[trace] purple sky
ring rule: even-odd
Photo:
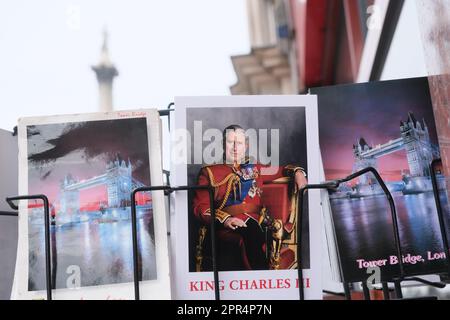
[[[348,85],[313,89],[311,93],[319,95],[320,142],[326,177],[328,179],[335,179],[344,177],[352,173],[354,159],[352,147],[361,136],[371,145],[382,144],[400,137],[400,120],[407,121],[408,112],[413,112],[417,120],[425,119],[428,126],[432,142],[437,144],[437,138],[427,78],[410,79],[366,84]],[[401,179],[401,170],[408,170],[408,166],[405,152],[402,151],[386,156],[379,160],[378,167],[385,181],[393,181]]]

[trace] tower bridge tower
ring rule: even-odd
[[[61,211],[73,221],[74,219],[74,215],[78,214],[79,206],[79,190],[66,190],[71,185],[77,183],[77,181],[71,174],[67,174],[61,184],[62,195],[61,198]]]
[[[370,151],[372,149],[365,140],[364,138],[360,138],[354,146],[353,144],[353,150],[355,158],[355,163],[353,169],[353,174],[364,169],[370,167],[377,169],[377,161],[375,157],[363,157],[363,153]],[[367,185],[376,183],[376,179],[370,174],[366,174],[358,178],[361,185]]]
[[[115,160],[111,161],[107,166],[106,175],[107,173],[107,183],[108,203],[109,207],[116,207],[125,206],[130,199],[129,198],[132,187],[132,166],[130,160],[126,163],[118,154]]]
[[[410,111],[407,121],[401,121],[400,125],[401,135],[403,139],[410,170],[410,175],[414,177],[421,176],[430,176],[430,165],[434,157],[434,151],[430,139],[428,128],[424,119],[420,122],[415,119],[414,115]]]

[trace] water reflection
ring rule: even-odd
[[[93,219],[84,219],[83,222],[64,224],[51,227],[53,283],[56,283],[56,288],[67,288],[66,281],[70,274],[66,273],[67,268],[72,265],[80,266],[81,272],[81,287],[133,282],[132,242],[130,212],[130,208],[125,208],[117,215],[103,216],[97,212],[92,215]],[[154,232],[152,214],[152,210],[148,208],[138,208],[138,244],[140,252],[139,263],[143,280],[151,280],[156,279],[156,270]],[[30,216],[29,223],[29,290],[45,290],[45,273],[44,234],[43,221],[38,221]]]
[[[375,196],[362,199],[335,199],[331,201],[338,245],[344,275],[347,280],[361,279],[366,273],[366,269],[360,269],[357,260],[373,261],[383,259],[388,259],[396,254],[391,216],[389,204],[385,196]],[[394,195],[399,223],[399,229],[403,255],[421,255],[425,261],[415,264],[405,264],[405,270],[410,274],[428,274],[446,270],[446,261],[443,259],[432,261],[427,260],[428,251],[437,253],[444,252],[434,196],[430,193],[404,196],[400,193]],[[392,265],[388,264],[382,270],[382,278],[386,279],[398,273],[398,265]],[[445,206],[447,227],[450,226],[450,218],[448,205]],[[446,203],[444,197],[441,202]],[[450,227],[447,231],[450,235]]]

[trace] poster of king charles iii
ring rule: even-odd
[[[297,245],[297,232],[301,241],[301,264],[306,299],[321,299],[320,258],[321,254],[320,195],[313,192],[309,193],[303,209],[298,208],[296,199],[299,189],[309,183],[318,183],[319,163],[317,104],[315,96],[241,96],[237,97],[203,97],[177,98],[175,116],[172,123],[172,147],[171,154],[173,166],[172,185],[211,186],[214,190],[217,265],[219,273],[220,299],[299,299],[299,293]],[[215,286],[212,269],[211,214],[208,190],[197,190],[189,192],[178,192],[175,196],[175,212],[172,220],[174,259],[176,272],[174,293],[178,299],[213,299]],[[304,219],[300,231],[296,227],[299,211]]]

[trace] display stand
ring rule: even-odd
[[[404,268],[402,258],[402,251],[401,247],[398,227],[398,223],[394,201],[386,185],[377,171],[373,168],[369,167],[353,174],[343,179],[326,182],[322,184],[312,185],[308,185],[300,189],[298,194],[299,208],[299,217],[297,220],[297,230],[303,230],[301,229],[303,218],[303,202],[305,191],[310,190],[335,190],[342,184],[368,173],[372,173],[383,190],[389,202],[394,231],[394,238],[400,270],[400,277],[404,278]],[[297,254],[299,262],[298,265],[299,287],[300,300],[304,300],[303,270],[301,266],[302,258],[302,254],[301,245],[297,245]],[[344,280],[344,291],[347,299],[351,298],[350,284]],[[363,290],[365,299],[370,300],[370,294],[367,285],[363,279],[360,280],[363,282]],[[300,244],[301,238],[301,232],[297,232],[297,243]],[[387,284],[383,284],[384,292],[387,291]],[[386,300],[389,295],[385,295]]]
[[[139,283],[141,281],[138,263],[137,227],[136,206],[135,198],[138,193],[154,191],[164,191],[166,196],[178,191],[184,191],[207,190],[210,196],[211,224],[211,232],[213,269],[215,288],[215,299],[220,300],[215,233],[216,229],[215,222],[214,196],[214,189],[209,186],[187,186],[181,187],[159,186],[153,187],[146,187],[135,189],[131,194],[131,209],[132,227],[134,283],[135,299],[140,300]],[[341,184],[352,180],[369,172],[373,173],[388,198],[391,209],[391,214],[393,222],[396,248],[398,257],[401,257],[401,248],[399,238],[398,224],[394,202],[392,196],[385,184],[376,170],[372,168],[367,168],[344,179],[324,183],[316,185],[308,185],[302,188],[298,195],[299,208],[303,208],[303,202],[305,191],[316,189],[335,190]],[[48,198],[44,195],[33,195],[29,196],[24,196],[10,197],[6,199],[10,207],[14,210],[18,210],[18,206],[13,202],[23,200],[42,200],[44,204],[45,224],[45,261],[47,300],[52,300],[51,268],[50,245],[50,226],[49,203]],[[397,298],[402,299],[401,281],[415,281],[438,288],[444,288],[445,284],[432,282],[416,277],[405,278],[402,259],[399,259],[400,277],[393,280]],[[301,267],[302,255],[301,245],[297,246],[299,286],[300,300],[304,300],[304,293],[303,276],[303,271]],[[442,208],[437,197],[439,219],[441,226],[441,231],[445,230],[445,224],[443,216]],[[361,279],[365,300],[370,300],[370,293],[364,279]],[[351,299],[351,294],[350,283],[344,281],[344,291],[347,299]],[[382,282],[384,299],[389,300],[389,291],[387,283]],[[302,223],[303,219],[302,214],[302,210],[299,210],[299,217],[297,220],[297,230],[301,230]],[[448,245],[446,233],[442,231],[445,248],[448,250]],[[0,213],[1,216],[18,216],[18,213]],[[297,232],[297,243],[301,244],[300,237],[301,232]],[[435,176],[433,179],[435,188],[437,186]],[[431,172],[435,173],[434,168]]]
[[[385,193],[389,203],[394,232],[394,238],[397,256],[399,263],[399,277],[392,279],[395,287],[396,296],[399,300],[403,298],[401,283],[407,281],[415,281],[438,288],[443,288],[446,284],[427,281],[418,277],[406,277],[404,268],[397,215],[394,200],[389,190],[379,174],[374,168],[366,168],[343,179],[317,184],[308,185],[300,189],[297,196],[298,208],[297,231],[297,245],[299,291],[300,301],[305,299],[303,278],[301,234],[303,219],[303,208],[305,192],[309,190],[335,190],[342,184],[368,173],[372,173]],[[136,194],[144,192],[163,191],[166,197],[176,192],[204,190],[209,192],[211,216],[211,241],[215,299],[220,301],[219,277],[218,273],[216,245],[216,230],[214,200],[214,188],[210,186],[193,186],[171,187],[169,181],[170,171],[164,171],[168,185],[137,188],[131,192],[131,220],[132,226],[133,276],[135,299],[140,300],[139,283],[141,279],[138,261],[139,250],[138,246],[136,204]],[[24,196],[10,197],[6,199],[10,207],[17,212],[18,206],[13,201],[28,200],[42,200],[44,204],[45,226],[45,269],[47,300],[52,300],[52,285],[50,239],[50,223],[49,202],[46,195],[26,195]],[[440,202],[435,168],[439,163],[441,159],[433,161],[431,165],[433,187],[442,237],[448,263],[450,276],[450,253],[445,221],[442,206]],[[166,110],[159,110],[160,117],[167,116],[169,120],[169,131],[170,129],[170,115],[173,110],[174,103],[170,103]],[[365,299],[370,301],[370,292],[365,279],[360,279]],[[344,292],[347,299],[351,300],[351,284],[343,279]],[[383,295],[386,301],[390,299],[389,287],[387,282],[382,282]],[[18,213],[0,212],[0,216],[18,216]]]
[[[14,212],[0,212],[0,216],[5,216],[18,217],[18,213]]]
[[[303,203],[304,195],[307,190],[326,190],[331,191],[335,190],[342,184],[350,181],[358,177],[368,173],[372,173],[381,187],[389,202],[394,232],[394,239],[399,266],[400,276],[393,279],[397,299],[403,299],[401,283],[407,281],[414,281],[438,288],[444,288],[446,285],[442,283],[431,282],[418,277],[410,277],[406,278],[402,256],[402,250],[400,240],[400,236],[397,215],[394,200],[389,190],[377,170],[373,168],[369,167],[340,180],[331,181],[316,185],[308,185],[300,189],[298,196],[299,206],[299,217],[297,221],[297,230],[301,230],[302,222]],[[297,254],[299,262],[298,266],[299,288],[300,299],[304,300],[303,272],[301,267],[302,255],[301,245],[297,245]],[[444,226],[442,210],[438,213],[441,221],[441,231],[443,235],[444,245],[448,253],[448,244]],[[360,279],[362,286],[365,300],[370,300],[370,293],[365,279]],[[351,300],[351,291],[349,282],[343,279],[344,292],[347,300]],[[385,300],[390,300],[390,295],[389,288],[387,282],[382,282],[383,295]],[[297,232],[297,243],[301,243],[300,232]]]
[[[216,226],[215,222],[216,218],[214,204],[214,189],[210,186],[184,186],[180,187],[160,186],[156,186],[152,187],[144,187],[135,189],[131,194],[131,207],[132,227],[133,249],[133,260],[134,278],[135,300],[140,300],[139,281],[141,280],[138,262],[138,256],[139,252],[137,242],[137,228],[136,205],[136,196],[138,193],[154,191],[164,191],[167,196],[175,192],[184,191],[191,191],[204,190],[208,191],[209,195],[211,218],[210,226],[211,230],[212,267],[213,265],[215,300],[220,300],[220,296],[217,264],[216,241]]]
[[[43,195],[29,195],[23,196],[10,197],[6,198],[7,202],[12,209],[17,211],[20,208],[13,201],[28,200],[42,200],[44,204],[44,216],[45,238],[45,272],[46,282],[47,300],[52,300],[52,294],[51,271],[51,267],[50,244],[50,225],[49,202],[47,196]]]

